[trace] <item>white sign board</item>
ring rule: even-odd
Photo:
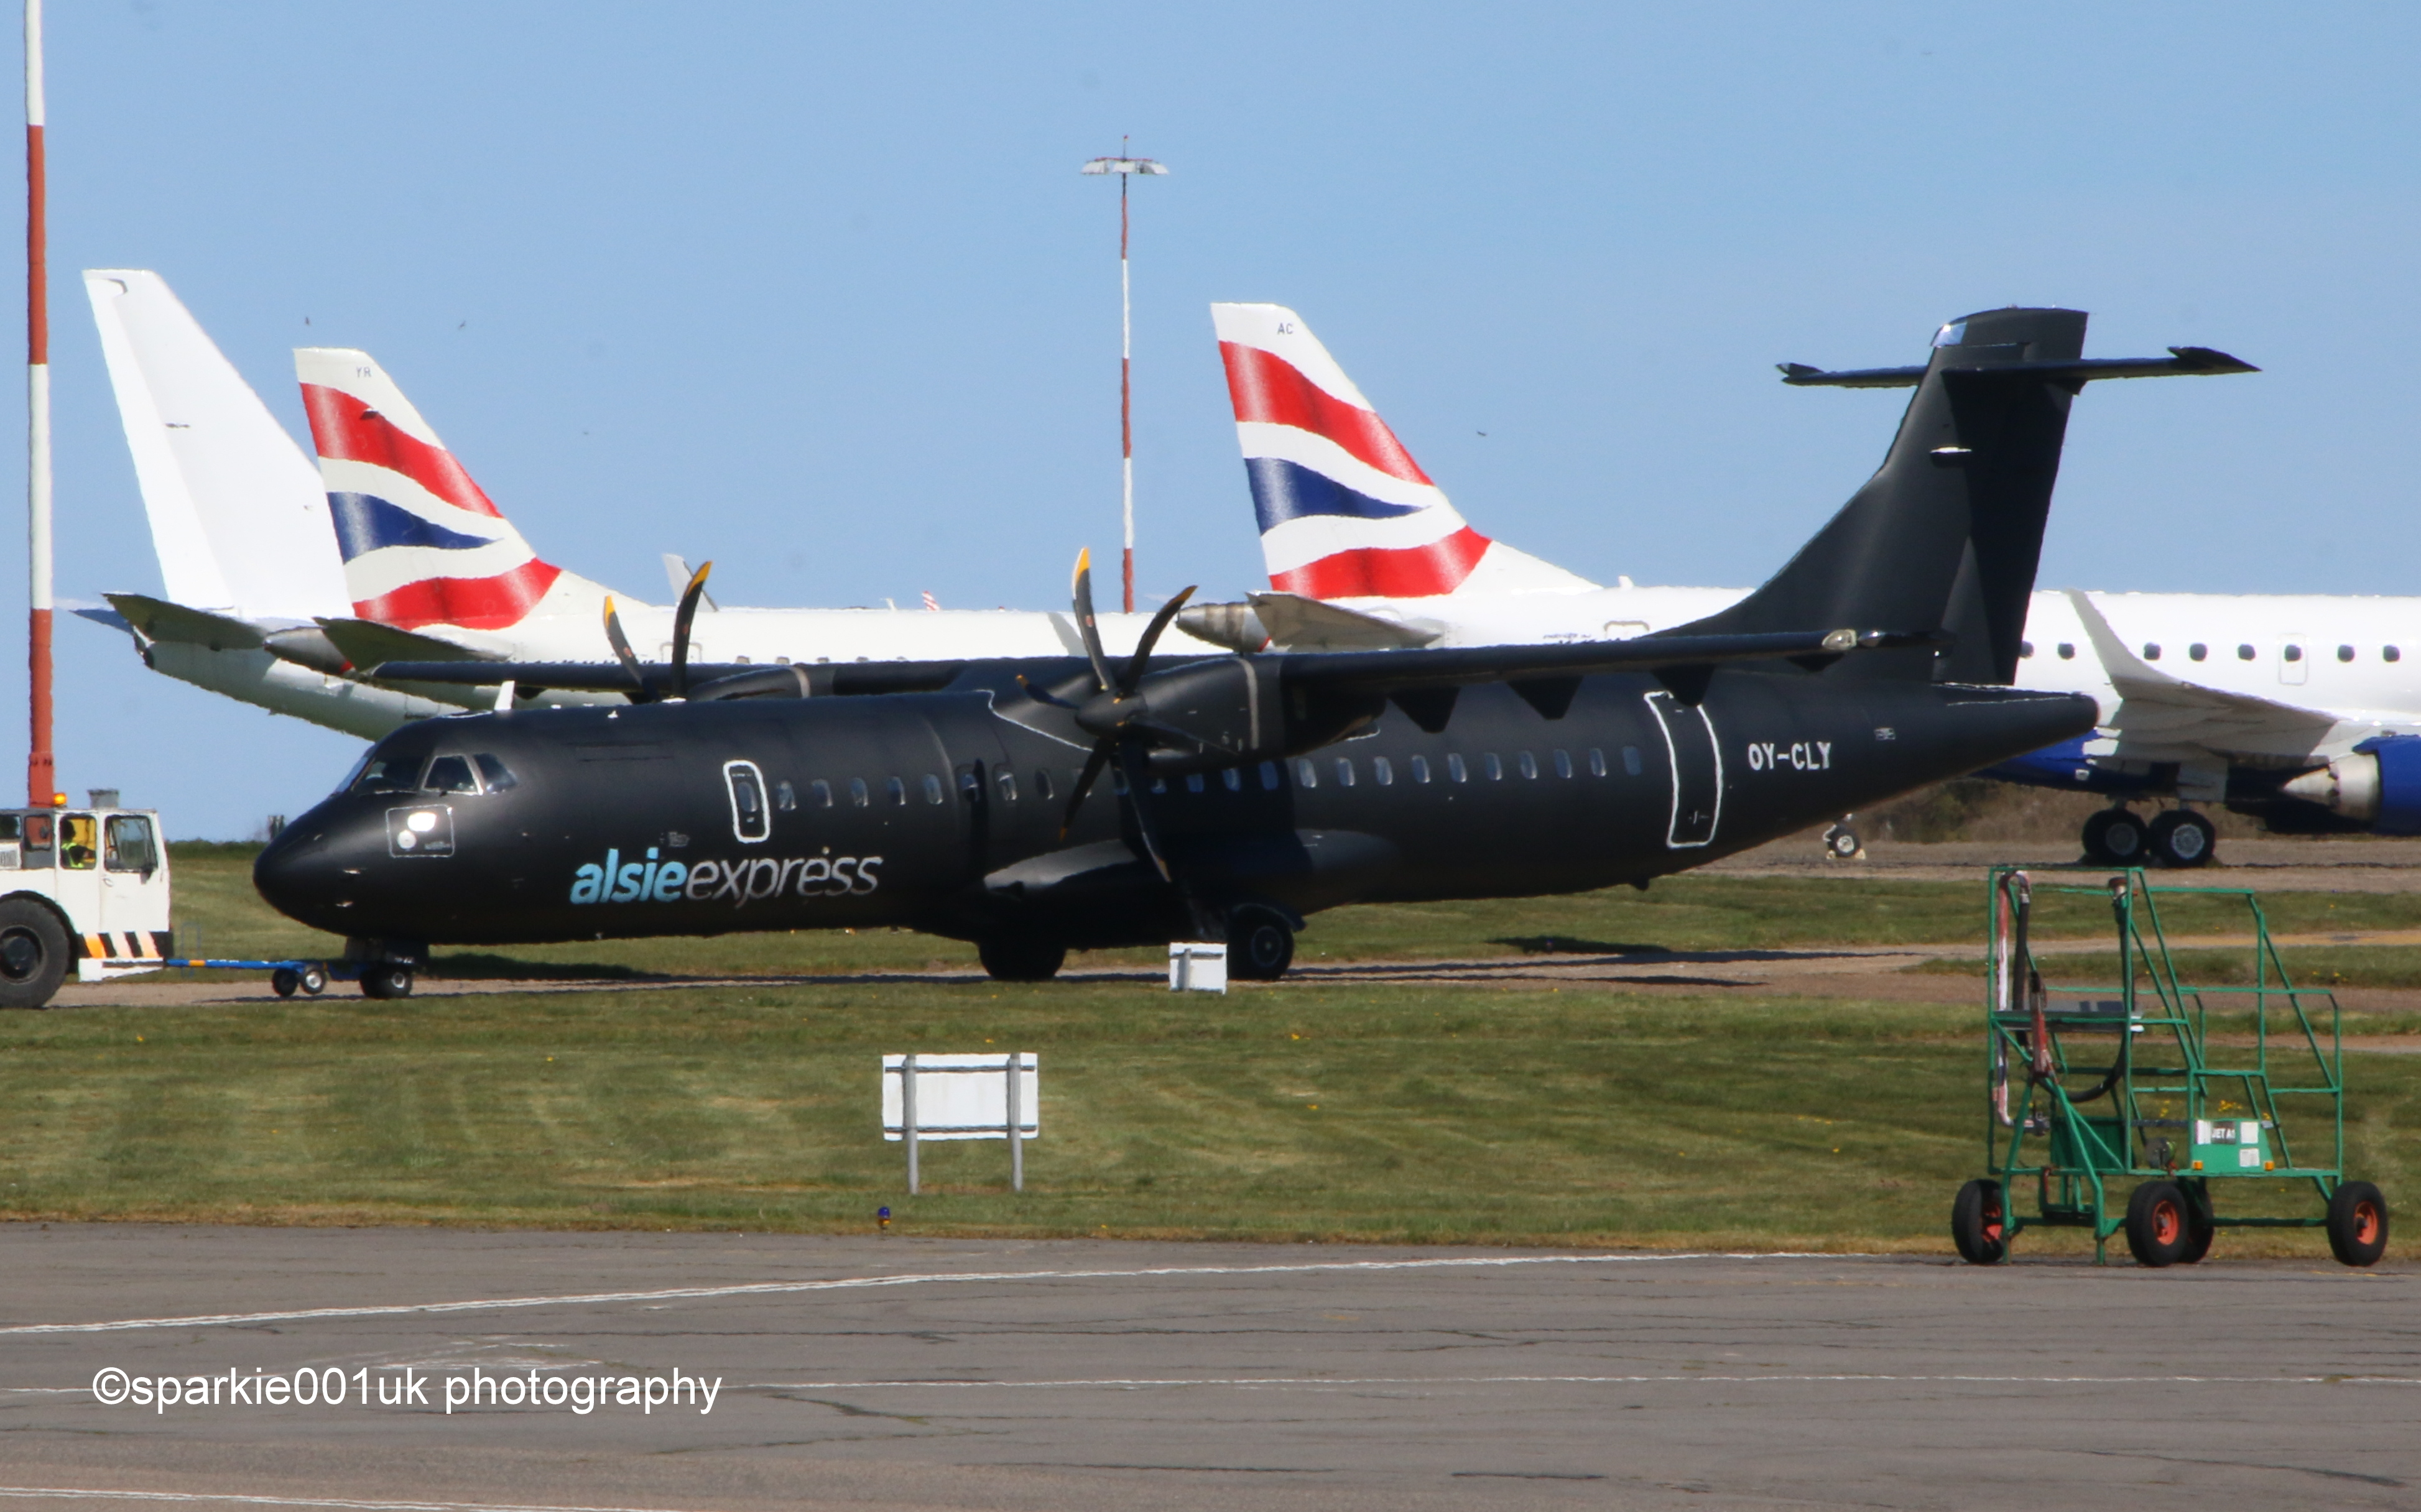
[[[982,1054],[917,1054],[915,1068],[916,1134],[920,1140],[1005,1139],[1007,1131],[1010,1053]],[[882,1056],[882,1116],[886,1142],[903,1139],[903,1054]],[[1019,1067],[1017,1105],[1021,1138],[1031,1140],[1039,1135],[1039,1057],[1028,1052],[1015,1056]]]
[[[1226,993],[1227,986],[1227,946],[1225,943],[1174,942],[1169,944],[1169,987],[1172,991],[1201,990]]]

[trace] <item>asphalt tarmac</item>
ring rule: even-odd
[[[2413,1506],[2421,1492],[2421,1273],[2395,1262],[2378,1270],[2225,1259],[2164,1272],[2048,1260],[1984,1270],[1925,1258],[1546,1254],[1066,1241],[145,1226],[0,1227],[0,1501],[39,1508],[160,1504],[448,1508],[1335,1508],[2122,1505]],[[341,1405],[103,1406],[92,1383],[109,1366],[137,1377],[345,1380]],[[444,1406],[445,1383],[671,1380],[720,1380],[714,1406]],[[352,1382],[398,1393],[416,1375],[429,1405],[362,1406]]]

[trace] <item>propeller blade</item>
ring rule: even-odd
[[[1100,691],[1108,692],[1113,686],[1099,635],[1092,596],[1089,563],[1089,548],[1080,550],[1071,588],[1078,628]]]
[[[1149,803],[1150,773],[1146,748],[1140,740],[1122,740],[1117,742],[1117,753],[1121,769],[1126,776],[1128,806],[1136,826],[1137,835],[1147,855],[1164,881],[1173,881],[1173,874],[1159,842]]]
[[[687,671],[692,626],[713,563],[710,560],[702,565],[691,577],[679,601],[674,624],[672,667],[672,690],[674,697],[685,697],[687,691]]]
[[[640,664],[632,648],[621,625],[612,598],[609,594],[603,600],[603,621],[606,637],[617,658],[638,690],[643,701],[648,691]]]
[[[1112,742],[1104,740],[1095,744],[1072,788],[1058,836],[1062,842],[1066,839],[1089,791],[1107,764],[1112,753]]]
[[[1042,685],[1032,681],[1021,673],[1017,678],[1020,687],[1031,697],[1037,701],[1057,709],[1072,711],[1080,707],[1060,697]]]
[[[1195,590],[1196,586],[1188,586],[1164,604],[1149,623],[1129,662],[1117,691],[1121,698],[1132,696],[1146,670],[1148,659],[1158,640]]]

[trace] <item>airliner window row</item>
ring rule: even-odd
[[[2302,645],[2288,642],[2280,648],[2280,660],[2291,663],[2303,661],[2306,652]],[[2361,655],[2356,647],[2343,643],[2335,648],[2337,662],[2351,663]],[[2199,662],[2209,659],[2210,648],[2207,643],[2191,643],[2186,649],[2189,660]],[[2163,649],[2161,643],[2147,642],[2141,647],[2142,658],[2149,662],[2162,660]],[[2379,660],[2393,664],[2401,661],[2400,647],[2391,644],[2380,647]],[[2237,660],[2254,662],[2259,656],[2256,647],[2250,644],[2239,644],[2236,648]],[[2054,648],[2060,660],[2073,660],[2078,652],[2074,643],[2058,643]],[[2032,641],[2022,641],[2021,659],[2032,658],[2037,652]]]
[[[1590,777],[1609,777],[1617,762],[1625,776],[1643,776],[1647,764],[1639,747],[1625,745],[1611,761],[1603,749],[1592,747],[1577,758],[1566,749],[1551,750],[1544,762],[1528,750],[1516,752],[1510,769],[1524,780],[1539,780],[1544,772],[1571,780],[1584,766]],[[805,784],[804,804],[810,809],[834,809],[844,799],[852,807],[909,806],[912,788],[907,780],[893,775],[876,785],[857,776],[840,782],[816,777]],[[1251,779],[1265,792],[1285,787],[1289,774],[1279,762],[1263,761],[1254,772],[1231,767],[1210,774],[1192,773],[1180,779],[1184,792],[1205,794],[1214,780],[1228,792],[1242,792]],[[1318,788],[1324,780],[1343,788],[1361,784],[1367,768],[1349,756],[1331,758],[1299,757],[1291,761],[1293,782],[1301,788]],[[1441,776],[1447,785],[1471,782],[1472,769],[1460,753],[1447,753],[1441,769],[1421,754],[1407,758],[1402,774],[1412,785],[1429,785]],[[1398,766],[1387,756],[1372,756],[1367,762],[1367,780],[1380,787],[1398,782]],[[1020,789],[1016,772],[1002,768],[993,773],[993,792],[1000,801],[1018,802]],[[915,789],[927,804],[940,805],[947,796],[942,778],[929,773],[916,780]],[[774,807],[781,812],[796,811],[803,804],[799,789],[788,780],[774,784]],[[1496,752],[1481,753],[1477,768],[1486,781],[1506,781],[1507,766]],[[1034,770],[1030,790],[1041,801],[1053,799],[1055,785],[1050,769]],[[961,773],[960,790],[969,803],[981,801],[985,794],[973,771]],[[1126,792],[1125,773],[1113,768],[1110,776],[1115,792]],[[1149,786],[1156,794],[1169,791],[1167,778],[1156,775]]]

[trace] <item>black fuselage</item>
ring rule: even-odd
[[[931,694],[720,701],[454,716],[413,725],[379,744],[374,772],[289,823],[255,868],[262,896],[292,918],[342,935],[400,946],[898,925],[970,940],[1028,935],[1083,946],[1156,943],[1198,933],[1205,912],[1257,903],[1305,914],[1344,902],[1541,895],[1646,881],[2091,728],[2093,702],[2070,695],[1761,670],[1718,670],[1694,707],[1645,675],[1586,677],[1557,718],[1503,683],[1465,688],[1435,734],[1392,707],[1360,734],[1294,757],[1154,779],[1148,803],[1181,891],[1139,856],[1127,801],[1103,781],[1061,838],[1067,799],[1086,748],[1010,715],[1026,701],[1009,667],[992,666]]]

